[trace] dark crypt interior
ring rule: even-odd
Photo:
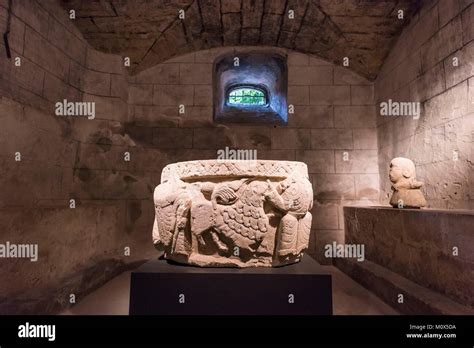
[[[149,261],[164,257],[196,272],[267,271],[283,272],[311,259],[320,274],[331,276],[332,315],[474,314],[474,2],[470,0],[197,0],[150,1],[140,0],[0,0],[0,26],[4,39],[0,44],[0,174],[0,314],[129,314],[131,274]]]

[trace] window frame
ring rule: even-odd
[[[287,55],[275,50],[261,49],[245,49],[236,53],[234,49],[216,57],[213,64],[212,89],[213,111],[213,122],[217,124],[249,124],[288,125],[288,106],[287,102],[288,90],[288,74]],[[240,87],[258,88],[266,93],[267,105],[242,105],[229,103],[227,99],[231,90]],[[235,66],[235,58],[237,53],[239,58],[239,65]]]
[[[224,97],[225,99],[225,106],[232,108],[239,109],[247,109],[264,108],[268,108],[270,104],[270,93],[268,89],[265,85],[259,84],[233,84],[226,88]],[[264,94],[265,104],[255,104],[241,105],[229,103],[229,98],[231,92],[237,89],[242,89],[245,88],[261,91]]]

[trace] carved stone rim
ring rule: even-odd
[[[178,162],[167,165],[162,171],[161,182],[163,183],[169,180],[171,176],[175,176],[182,180],[202,178],[242,177],[282,178],[287,177],[293,174],[308,178],[308,170],[307,166],[304,162],[296,161],[264,160],[226,160],[210,159],[208,160],[199,160]]]

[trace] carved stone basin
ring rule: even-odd
[[[277,266],[297,262],[308,247],[312,217],[309,211],[312,207],[313,194],[306,164],[301,162],[257,160],[201,160],[170,164],[163,169],[161,183],[154,190],[155,218],[153,233],[153,241],[158,250],[164,250],[166,258],[177,262],[203,266],[231,266],[236,267]]]

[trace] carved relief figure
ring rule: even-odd
[[[178,164],[171,168],[165,168],[162,183],[155,190],[154,196],[156,216],[153,237],[155,245],[165,251],[165,257],[174,261],[204,266],[235,266],[240,267],[263,266],[275,266],[299,261],[308,245],[311,225],[311,212],[313,195],[311,184],[308,180],[306,166],[294,168],[290,164],[294,162],[285,162],[285,166],[274,166],[279,162],[268,161],[262,166],[240,167],[234,163],[221,164],[214,166],[210,163],[215,161],[193,161],[188,163],[192,168],[184,168]],[[228,178],[220,172],[228,173]],[[210,167],[203,167],[201,162]]]
[[[392,187],[393,193],[389,203],[394,207],[403,208],[418,208],[426,206],[426,201],[420,189],[423,185],[423,182],[417,181],[415,167],[414,163],[409,159],[401,157],[393,158],[390,164],[389,178],[392,183]]]
[[[300,253],[307,247],[309,240],[309,235],[311,226],[312,216],[309,211],[312,207],[312,187],[308,180],[298,180],[298,178],[290,177],[279,183],[275,188],[268,180],[269,187],[266,197],[270,203],[284,214],[280,222],[278,233],[279,237],[278,252],[279,256],[296,255]]]

